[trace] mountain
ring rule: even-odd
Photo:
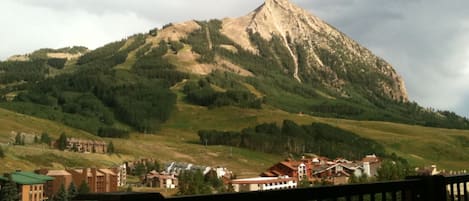
[[[332,88],[340,92],[345,96],[351,96],[345,89],[350,84],[367,81],[366,91],[382,94],[394,100],[408,102],[408,98],[404,82],[391,65],[374,55],[368,50],[317,17],[310,14],[305,10],[294,5],[287,0],[267,0],[263,5],[246,16],[234,19],[224,19],[221,32],[244,48],[258,52],[257,48],[250,42],[249,33],[259,33],[264,40],[271,40],[274,36],[279,37],[293,60],[294,68],[289,72],[299,82],[311,80],[318,81],[327,87]],[[303,48],[305,52],[304,59],[299,57],[297,48]],[[299,62],[301,58],[303,62]]]
[[[58,49],[42,49],[26,55],[13,57],[8,61],[0,62],[0,92],[4,100],[0,107],[59,121],[95,133],[124,124],[125,130],[134,129],[141,132],[153,132],[171,116],[178,95],[171,90],[177,84],[185,102],[210,108],[228,106],[255,108],[273,107],[294,113],[363,120],[378,120],[450,128],[469,128],[469,121],[449,111],[433,111],[420,107],[417,103],[409,101],[404,82],[391,65],[322,20],[286,0],[267,0],[264,4],[245,16],[220,20],[194,21],[166,25],[161,29],[154,29],[145,34],[136,34],[125,39],[111,43],[92,51],[80,46]],[[158,99],[158,104],[152,103]]]
[[[286,0],[267,0],[263,5],[243,17],[218,20],[171,23],[144,33],[136,34],[93,50],[82,47],[63,48],[58,50],[44,49],[0,63],[0,107],[15,112],[48,120],[57,124],[85,131],[88,135],[76,134],[88,138],[92,135],[104,138],[121,138],[116,145],[127,154],[143,154],[139,151],[127,148],[142,143],[153,151],[161,139],[167,153],[192,153],[183,147],[191,147],[199,153],[202,149],[198,143],[197,133],[202,130],[212,130],[227,131],[230,135],[242,130],[249,134],[256,135],[258,127],[264,128],[263,123],[280,123],[288,119],[300,120],[303,125],[291,124],[292,132],[301,137],[289,140],[289,150],[301,151],[301,139],[309,139],[307,134],[317,131],[316,126],[307,126],[313,122],[325,123],[341,129],[318,126],[324,130],[334,132],[337,136],[332,138],[316,133],[330,143],[358,147],[348,143],[363,140],[355,135],[378,141],[384,148],[370,142],[373,146],[392,151],[411,159],[411,150],[406,149],[414,134],[422,130],[433,135],[442,130],[417,127],[413,125],[459,129],[469,129],[469,120],[449,111],[436,111],[423,108],[416,103],[409,101],[404,82],[391,65],[328,24]],[[451,155],[450,160],[466,160],[465,150],[450,152],[438,142],[431,141],[422,148],[432,154],[418,153],[417,157],[437,155],[431,161],[438,161],[444,150]],[[28,127],[26,120],[19,125],[8,118],[13,118],[9,112],[3,116],[12,126],[0,127],[0,142],[8,143],[8,130]],[[441,140],[460,141],[463,148],[467,140],[467,134],[463,131],[452,131],[450,136],[438,135]],[[162,136],[140,137],[140,133],[156,133]],[[39,134],[48,128],[37,126],[33,130]],[[346,133],[351,140],[341,141],[341,133]],[[283,134],[274,125],[270,125],[275,134]],[[394,137],[401,134],[408,136],[399,141]],[[250,145],[256,145],[258,138],[253,137]],[[53,135],[58,136],[60,132],[54,128]],[[393,127],[405,128],[394,132]],[[309,143],[307,147],[319,147]],[[203,160],[209,160],[208,156],[202,156]],[[430,161],[427,157],[418,161]],[[241,165],[249,163],[238,161]],[[285,143],[281,140],[274,143]]]

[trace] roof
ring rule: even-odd
[[[362,159],[362,163],[363,162],[375,163],[380,162],[380,158],[373,154],[374,155],[368,155]]]
[[[260,175],[263,176],[270,177],[279,176],[277,175],[276,175],[269,171],[265,171],[267,172],[264,172]]]
[[[72,170],[76,173],[83,174],[83,169],[74,169]],[[92,175],[90,171],[87,171],[87,176],[89,177],[93,176]]]
[[[297,168],[299,164],[297,164],[293,161],[284,161],[280,162],[280,164],[285,166],[286,167],[287,167],[292,170],[297,170]]]
[[[355,163],[343,163],[339,164],[339,165],[350,170],[352,170],[359,169],[361,166],[359,164]]]
[[[87,169],[87,175],[88,177],[92,177],[93,176],[92,171],[91,169],[87,168],[85,168],[86,171]],[[78,169],[74,169],[74,171],[80,174],[83,174],[84,169]],[[97,170],[96,173],[97,176],[103,176],[105,175],[101,172]]]
[[[336,173],[335,174],[336,178],[337,177],[343,176],[350,177],[350,174],[345,171],[341,170],[343,171],[340,171]]]
[[[33,172],[16,172],[16,174],[20,174],[21,175],[30,177],[40,179],[47,181],[55,180],[54,179],[54,178],[49,176],[38,174],[37,174]]]
[[[47,182],[47,181],[51,181],[55,179],[52,177],[47,176],[33,173],[34,172],[15,172],[10,174],[14,182],[18,184],[25,185],[39,184],[43,184]],[[0,177],[0,180],[8,181],[8,178],[4,177]]]
[[[71,175],[70,173],[64,170],[50,170],[47,172],[47,176],[67,176]]]
[[[109,169],[99,169],[99,171],[105,174],[114,175],[115,175],[117,174],[113,171]]]

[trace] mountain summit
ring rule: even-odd
[[[285,46],[294,61],[295,69],[291,74],[297,81],[302,82],[309,80],[318,81],[329,88],[333,88],[347,97],[351,95],[345,89],[347,85],[366,84],[358,87],[364,93],[378,93],[398,101],[408,101],[408,96],[403,79],[395,71],[392,66],[336,29],[317,17],[287,0],[267,0],[264,4],[245,16],[233,19],[229,18],[223,20],[223,27],[221,32],[247,50],[258,52],[257,48],[252,44],[249,33],[257,33],[266,40],[271,40],[273,36],[279,37]],[[303,63],[299,62],[297,46],[301,46],[307,53]]]

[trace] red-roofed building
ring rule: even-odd
[[[155,171],[152,171],[146,175],[144,181],[144,182],[147,187],[164,188],[169,189],[173,189],[177,187],[178,185],[178,179],[175,174],[161,173],[159,173]]]
[[[295,178],[297,181],[305,179],[310,179],[310,178],[312,174],[312,170],[313,164],[311,159],[307,159],[303,158],[303,159],[299,161],[295,161],[290,159],[280,162],[271,167],[265,172],[260,175],[266,177],[271,177],[288,176],[292,178]]]

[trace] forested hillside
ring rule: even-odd
[[[80,57],[73,66],[73,71],[53,76],[48,76],[48,68],[60,66],[58,60],[31,59],[31,61],[3,62],[0,66],[4,71],[1,76],[9,79],[2,79],[5,84],[19,82],[23,83],[2,88],[4,94],[11,93],[17,93],[12,101],[4,101],[1,106],[18,112],[56,121],[100,135],[109,136],[110,132],[135,130],[146,133],[156,131],[161,123],[168,119],[176,100],[176,95],[168,89],[171,85],[188,77],[185,73],[175,71],[171,65],[163,65],[161,57],[167,50],[167,44],[163,43],[156,48],[151,49],[147,56],[142,55],[139,61],[131,71],[112,68],[125,62],[129,53],[141,47],[145,42],[145,35],[136,35],[126,40],[115,42],[87,53]]]
[[[379,93],[367,93],[366,79],[375,79],[376,76],[368,75],[362,79],[351,78],[351,85],[346,92],[352,95],[346,96],[321,84],[321,77],[301,77],[302,83],[292,78],[293,69],[289,68],[293,62],[280,38],[273,36],[269,42],[256,33],[250,33],[250,40],[258,50],[258,54],[245,49],[221,33],[221,21],[196,22],[200,27],[178,41],[157,38],[166,30],[151,30],[149,34],[138,34],[123,40],[114,42],[89,52],[83,47],[65,48],[60,50],[44,49],[35,52],[25,61],[5,61],[0,63],[0,91],[2,99],[0,106],[14,111],[60,122],[98,135],[109,136],[114,132],[123,133],[134,130],[145,133],[151,133],[158,130],[160,124],[168,119],[174,107],[177,95],[169,88],[179,83],[184,84],[180,91],[185,102],[210,108],[228,106],[261,109],[265,106],[278,108],[293,113],[300,113],[318,116],[364,120],[378,120],[437,127],[465,129],[469,128],[468,120],[448,111],[435,111],[424,109],[416,103],[393,100]],[[202,65],[223,66],[206,75],[191,74],[184,69],[184,63],[177,60],[180,54],[195,54],[196,62]],[[294,43],[300,70],[306,65],[306,53],[300,43]],[[233,70],[223,67],[226,62],[244,68],[254,76],[244,76]],[[75,59],[50,57],[50,53],[57,53],[61,51],[68,53],[84,53]],[[344,60],[324,52],[322,60],[332,66]]]
[[[281,128],[274,123],[266,123],[258,125],[254,127],[244,128],[241,132],[233,131],[201,130],[198,133],[201,145],[226,145],[251,149],[251,150],[277,154],[293,154],[300,156],[305,153],[315,153],[333,158],[341,157],[345,157],[349,159],[358,160],[370,153],[374,153],[383,157],[389,155],[386,154],[383,146],[370,139],[363,138],[356,134],[326,124],[318,123],[314,123],[310,125],[299,125],[290,120],[284,120]]]

